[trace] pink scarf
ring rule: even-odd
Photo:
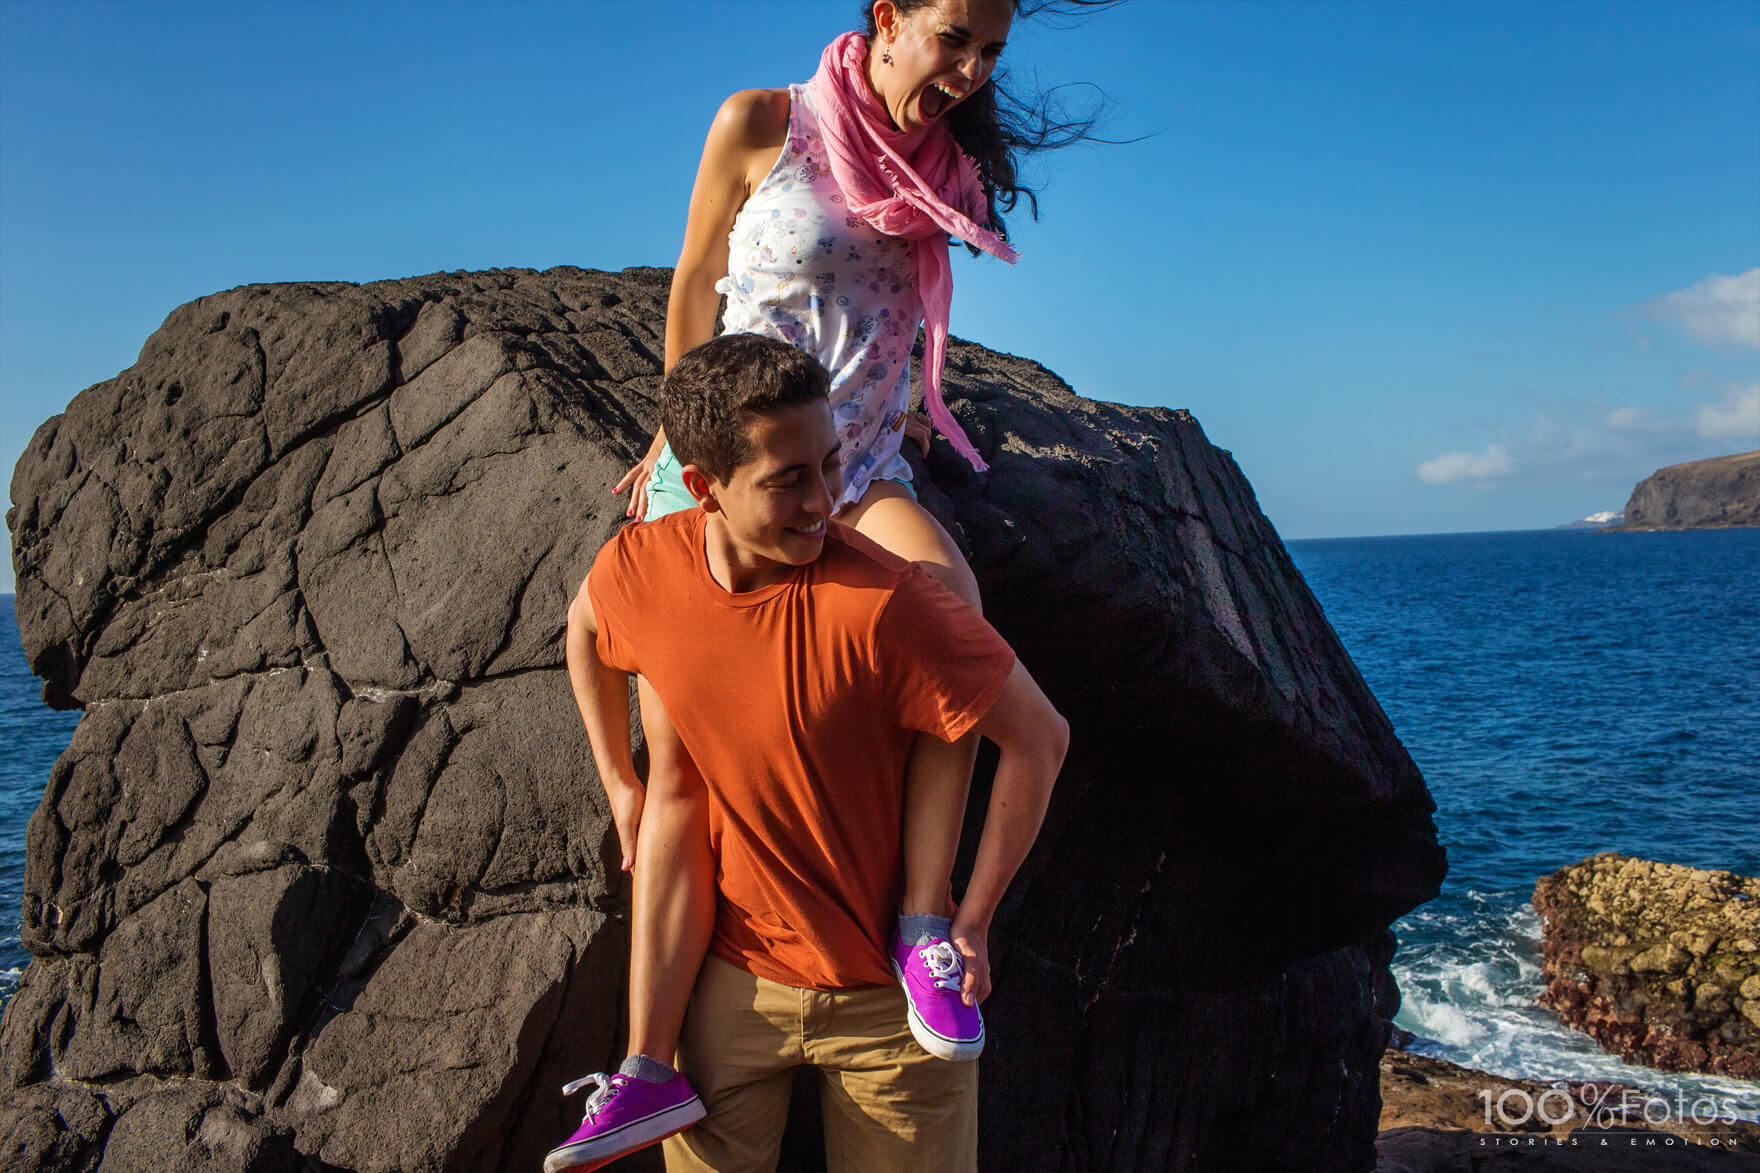
[[[818,111],[821,134],[829,148],[831,170],[851,212],[881,233],[910,240],[926,331],[924,380],[928,410],[933,424],[979,472],[988,468],[946,406],[940,387],[948,334],[952,282],[947,237],[953,236],[1012,264],[1019,253],[974,219],[987,214],[986,198],[976,166],[960,149],[944,120],[915,135],[894,129],[887,111],[873,92],[863,69],[869,46],[862,34],[850,31],[828,45],[810,85]]]

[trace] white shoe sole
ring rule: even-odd
[[[690,1100],[625,1125],[614,1131],[592,1139],[560,1147],[550,1152],[544,1162],[544,1173],[568,1173],[596,1169],[618,1158],[668,1138],[703,1119],[707,1112],[699,1097],[693,1096]]]
[[[909,992],[902,969],[895,961],[892,966],[900,984],[906,993],[907,1019],[912,1035],[922,1048],[934,1057],[953,1062],[962,1062],[976,1060],[984,1050],[985,1036],[982,1032],[975,1040],[958,1040],[947,1038],[936,1033],[922,1020],[910,999]]]

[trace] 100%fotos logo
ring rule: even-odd
[[[1535,1120],[1554,1128],[1580,1119],[1586,1123],[1630,1122],[1639,1117],[1651,1125],[1691,1121],[1702,1125],[1735,1123],[1739,1118],[1731,1101],[1719,1102],[1715,1096],[1699,1096],[1689,1104],[1680,1092],[1672,1102],[1665,1097],[1613,1084],[1585,1083],[1578,1085],[1557,1084],[1536,1094],[1521,1088],[1509,1088],[1495,1094],[1491,1089],[1480,1089],[1477,1094],[1484,1104],[1486,1125],[1492,1125],[1493,1117],[1506,1128],[1519,1128]]]

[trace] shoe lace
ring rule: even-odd
[[[564,1096],[572,1095],[590,1084],[598,1085],[589,1095],[585,1104],[584,1119],[591,1120],[613,1099],[618,1095],[622,1088],[615,1075],[599,1072],[581,1077],[565,1085],[561,1091]]]
[[[950,942],[941,940],[920,948],[918,954],[930,972],[936,988],[947,990],[958,990],[962,984],[963,970],[961,960]]]

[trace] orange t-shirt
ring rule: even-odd
[[[887,949],[902,893],[901,833],[906,759],[918,730],[952,742],[970,730],[993,705],[1014,665],[1014,652],[982,617],[919,568],[833,521],[820,558],[762,589],[731,594],[712,579],[704,553],[705,513],[692,509],[622,529],[600,550],[588,581],[602,662],[648,679],[707,782],[719,898],[711,952],[756,975],[799,988],[838,989],[893,981]]]

